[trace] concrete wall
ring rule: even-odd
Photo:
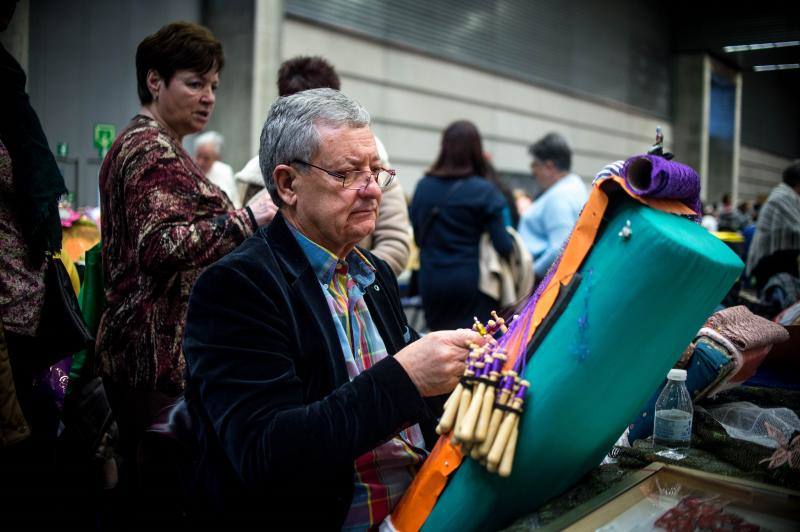
[[[222,152],[222,159],[233,166],[235,171],[243,167],[250,157],[250,123],[253,82],[254,21],[255,7],[253,0],[206,0],[203,7],[202,21],[222,43],[225,57],[225,66],[221,74],[214,114],[206,129],[218,131],[224,135],[225,142]]]
[[[32,103],[39,116],[52,149],[61,141],[69,144],[69,159],[60,163],[68,188],[75,193],[78,206],[97,205],[97,179],[100,163],[97,152],[93,145],[93,124],[110,122],[120,132],[139,109],[135,76],[135,50],[141,40],[165,24],[177,20],[200,21],[200,0],[142,0],[135,2],[106,2],[98,0],[82,0],[68,3],[55,0],[38,0],[31,3],[30,20],[29,91]]]
[[[783,170],[791,164],[792,160],[757,148],[742,145],[740,154],[739,201],[755,200],[760,196],[766,197],[772,189],[781,182]]]
[[[527,153],[527,145],[550,131],[556,131],[566,136],[574,151],[573,170],[589,181],[600,168],[609,162],[646,150],[654,141],[656,126],[662,126],[667,140],[667,149],[671,149],[672,125],[656,118],[628,112],[396,48],[289,18],[284,25],[281,52],[284,59],[300,55],[322,55],[335,66],[342,80],[342,90],[360,101],[372,113],[375,132],[385,144],[403,187],[408,195],[412,193],[416,183],[438,154],[441,132],[453,120],[468,119],[474,122],[482,133],[486,150],[491,153],[496,167],[504,172],[529,173],[530,159]]]

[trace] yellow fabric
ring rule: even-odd
[[[78,272],[76,267],[73,261],[68,254],[62,252],[54,255],[54,257],[60,259],[64,266],[69,276],[70,280],[72,286],[76,296],[77,296],[80,290],[80,280]]]

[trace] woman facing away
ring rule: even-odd
[[[97,351],[109,396],[120,426],[120,453],[132,456],[140,434],[161,408],[172,401],[184,389],[184,362],[181,343],[190,290],[203,269],[226,254],[274,216],[275,208],[263,194],[244,208],[236,209],[221,189],[209,182],[182,146],[183,136],[201,131],[211,118],[215,102],[215,93],[224,61],[221,45],[205,27],[180,21],[165,26],[139,44],[136,55],[137,89],[142,108],[113,144],[102,165],[99,178],[102,215],[102,254],[107,304],[97,335]]]
[[[498,301],[479,291],[479,244],[482,234],[488,230],[494,249],[506,259],[513,251],[512,237],[506,232],[503,220],[503,211],[509,206],[498,188],[487,180],[488,171],[480,135],[475,125],[467,121],[457,121],[447,127],[443,134],[440,152],[436,161],[417,185],[410,209],[416,242],[420,250],[419,282],[426,322],[430,330],[451,329],[471,326],[474,316],[485,322],[492,310],[499,310]]]

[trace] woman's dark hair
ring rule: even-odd
[[[150,70],[156,70],[167,86],[177,70],[188,70],[201,74],[205,74],[213,69],[220,71],[224,65],[222,45],[207,28],[197,24],[185,22],[175,22],[162,27],[154,34],[145,38],[138,46],[136,56],[137,90],[142,105],[150,103],[153,99],[147,85],[147,75]]]
[[[436,161],[427,172],[428,174],[441,177],[462,177],[474,175],[485,177],[487,172],[485,159],[483,153],[481,138],[476,126],[471,122],[462,120],[450,124],[443,133],[440,152]]]
[[[320,56],[299,56],[283,62],[278,73],[278,84],[279,96],[287,96],[302,91],[317,88],[331,88],[340,91],[340,80],[333,66]]]

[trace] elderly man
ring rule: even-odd
[[[537,280],[542,279],[560,252],[572,229],[588,197],[587,188],[579,176],[571,172],[571,151],[565,139],[556,133],[550,133],[529,147],[529,151],[533,158],[532,171],[537,182],[543,192],[525,212],[519,223],[519,231],[534,259],[534,269]]]
[[[370,251],[388,263],[396,275],[400,275],[406,268],[410,257],[411,230],[406,199],[400,184],[395,179],[388,188],[383,191],[383,198],[375,231],[358,244]],[[340,79],[334,67],[321,57],[315,56],[298,56],[283,62],[279,70],[277,82],[279,95],[286,96],[305,90],[317,88],[329,88],[340,90]],[[252,182],[263,181],[257,157],[253,157],[234,177],[244,185],[244,190],[253,190]],[[388,153],[378,137],[374,137],[382,164],[389,168]]]
[[[208,131],[198,135],[195,140],[194,149],[195,154],[194,159],[198,166],[203,172],[208,180],[219,187],[228,197],[237,209],[242,207],[242,202],[237,190],[232,167],[220,160],[221,152],[225,137],[214,131]]]
[[[184,344],[188,377],[186,395],[195,422],[200,426],[202,456],[199,471],[226,515],[277,527],[366,529],[377,526],[392,510],[426,456],[423,433],[434,425],[434,401],[453,389],[463,371],[468,341],[480,342],[480,336],[469,330],[436,332],[421,339],[409,328],[400,304],[396,282],[388,264],[355,245],[374,230],[383,189],[390,185],[394,172],[381,168],[367,112],[356,102],[333,89],[315,89],[280,98],[271,108],[261,136],[260,162],[267,188],[279,211],[272,223],[211,267],[197,281],[190,300]]]

